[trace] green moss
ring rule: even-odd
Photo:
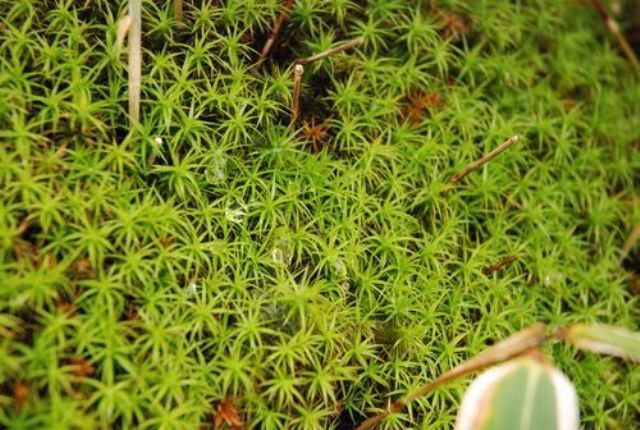
[[[234,405],[245,422],[256,428],[348,428],[386,403],[537,319],[555,324],[590,320],[637,328],[640,312],[619,261],[623,242],[640,217],[637,205],[640,127],[640,85],[592,9],[571,1],[440,1],[436,2],[313,0],[296,1],[268,60],[255,72],[253,65],[279,10],[279,1],[184,2],[184,22],[174,20],[172,3],[143,2],[143,57],[141,122],[135,131],[128,127],[126,56],[118,57],[114,48],[116,23],[127,11],[124,1],[0,0],[0,349],[0,426],[8,428],[194,428],[211,425],[220,400]],[[615,360],[584,356],[558,346],[551,354],[577,385],[585,428],[632,428],[638,423],[640,370]],[[305,67],[301,102],[303,123],[324,124],[321,150],[315,152],[308,132],[289,128],[293,61],[362,34],[363,46]],[[407,415],[389,417],[388,427],[443,429],[451,426],[465,382],[413,403]],[[441,193],[452,174],[517,133],[522,141],[466,178],[445,197]],[[490,274],[485,269],[513,254],[518,261]]]

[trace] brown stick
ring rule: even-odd
[[[497,263],[490,265],[483,269],[483,274],[484,272],[487,276],[488,275],[499,270],[508,265],[516,261],[519,257],[512,255],[503,259]]]
[[[129,0],[129,14],[132,20],[128,31],[129,39],[129,64],[128,68],[129,92],[129,114],[134,125],[139,122],[140,112],[141,71],[142,52],[141,49],[141,0]]]
[[[621,31],[617,21],[608,14],[601,0],[592,0],[592,2],[602,19],[606,28],[614,37],[627,58],[631,63],[637,73],[640,73],[640,64],[634,52]]]
[[[174,11],[175,17],[177,21],[182,22],[184,17],[183,10],[183,0],[174,0]]]
[[[451,187],[456,185],[459,181],[473,171],[478,169],[515,144],[519,140],[518,136],[513,136],[486,155],[468,165],[464,169],[452,176],[448,183]],[[451,188],[446,188],[440,193],[443,195],[447,195]]]
[[[410,402],[416,398],[424,396],[440,386],[473,372],[479,371],[494,365],[522,355],[538,348],[546,339],[545,334],[547,329],[544,323],[536,323],[511,336],[474,357],[445,373],[431,382],[418,388],[391,405],[383,412],[362,422],[355,430],[363,430],[369,429],[391,414],[399,412]]]
[[[257,63],[256,64],[256,70],[264,62],[277,38],[288,13],[289,10],[293,4],[293,0],[285,0],[280,12],[277,20],[274,26],[270,35],[262,49]]]
[[[300,104],[301,82],[304,71],[304,67],[300,64],[296,64],[294,70],[293,93],[293,97],[291,111],[291,119],[292,125],[295,129],[299,115]]]
[[[339,53],[351,48],[359,45],[364,42],[364,38],[361,36],[347,41],[335,47],[309,57],[297,60],[296,63],[298,64],[305,65]]]

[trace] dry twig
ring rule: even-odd
[[[142,54],[141,49],[141,0],[130,0],[129,5],[129,15],[132,21],[129,28],[129,71],[129,114],[133,122],[137,124],[139,122],[140,114],[141,71]]]
[[[493,150],[478,160],[474,161],[452,177],[448,182],[449,188],[444,189],[440,194],[445,195],[450,191],[451,187],[455,186],[459,181],[470,173],[478,169],[515,144],[519,140],[518,136],[513,136]]]
[[[183,0],[175,0],[174,5],[174,14],[177,21],[182,22],[184,17],[183,8]]]
[[[304,67],[300,64],[296,64],[294,70],[293,93],[293,97],[291,111],[291,118],[292,126],[295,127],[298,120],[300,107],[300,102],[301,84],[302,76],[304,72]]]
[[[116,34],[116,41],[115,45],[116,47],[116,51],[119,55],[121,53],[124,45],[124,39],[128,34],[132,24],[133,20],[130,14],[121,19],[118,23]]]
[[[280,12],[277,20],[273,28],[271,33],[262,49],[257,63],[256,64],[256,68],[259,68],[266,59],[274,44],[279,34],[283,24],[285,20],[289,10],[293,4],[293,0],[285,0]]]
[[[363,43],[364,39],[362,36],[352,39],[347,41],[335,47],[309,57],[297,60],[296,63],[301,65],[305,65],[339,53],[351,48],[359,45]]]
[[[515,255],[511,255],[503,259],[497,263],[490,265],[483,269],[483,274],[484,272],[487,276],[488,275],[497,271],[508,265],[512,264],[514,262],[519,258]]]
[[[626,240],[623,246],[621,260],[624,260],[629,254],[638,242],[640,239],[640,223],[633,228],[633,229]]]
[[[614,37],[627,58],[631,63],[637,73],[640,73],[640,64],[633,50],[624,36],[616,20],[607,13],[606,9],[600,0],[592,0],[592,2],[602,19],[606,28]]]

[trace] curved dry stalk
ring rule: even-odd
[[[391,405],[383,412],[362,422],[355,430],[363,430],[370,429],[385,418],[394,413],[400,412],[408,403],[417,398],[422,397],[443,385],[470,373],[479,371],[494,365],[536,350],[547,339],[546,335],[547,327],[542,323],[536,323],[494,345],[483,352],[438,377],[433,381],[418,388],[403,397],[395,403]]]
[[[271,33],[262,49],[257,63],[256,64],[256,68],[259,68],[261,64],[265,61],[275,42],[278,36],[282,26],[285,20],[289,10],[293,4],[293,0],[285,0],[280,12],[277,20],[273,28]]]
[[[293,93],[293,97],[291,111],[291,119],[292,125],[295,129],[299,115],[300,104],[301,82],[302,76],[304,72],[304,67],[300,64],[296,64],[294,70]]]
[[[486,155],[470,164],[459,172],[452,176],[448,183],[451,187],[444,189],[440,194],[445,195],[450,191],[452,186],[455,186],[459,181],[470,173],[478,169],[515,144],[519,140],[518,136],[513,136]]]
[[[297,60],[296,63],[298,64],[305,65],[339,53],[351,48],[358,46],[364,42],[364,38],[360,36],[353,39],[347,41],[335,47],[309,57]]]
[[[129,115],[134,123],[139,123],[140,110],[141,74],[142,51],[141,50],[141,0],[129,0],[129,15],[131,19],[131,23],[128,31],[129,37],[129,62],[128,66],[129,82]]]
[[[606,28],[614,37],[627,58],[631,63],[637,73],[640,73],[640,63],[634,52],[621,31],[617,21],[608,14],[601,0],[592,0],[592,2],[602,19]]]
[[[127,15],[118,22],[116,34],[116,41],[115,45],[116,47],[116,51],[119,55],[121,53],[124,45],[124,39],[128,34],[130,30],[133,20],[131,15]]]
[[[300,111],[300,103],[301,81],[304,70],[303,64],[304,65],[344,51],[352,47],[359,45],[364,41],[364,37],[357,37],[357,38],[347,41],[336,47],[327,50],[313,56],[298,60],[295,63],[294,70],[293,97],[291,111],[291,119],[292,127],[296,127]]]

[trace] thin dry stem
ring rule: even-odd
[[[125,37],[128,35],[133,21],[131,15],[127,15],[121,19],[118,23],[116,34],[116,41],[115,45],[116,47],[116,51],[119,55],[122,51]]]
[[[256,68],[259,68],[266,59],[272,48],[279,34],[283,24],[290,9],[293,3],[293,0],[285,0],[280,12],[277,20],[273,28],[271,33],[262,49],[257,63],[256,64]]]
[[[625,55],[631,63],[637,73],[640,73],[640,63],[633,50],[624,36],[616,20],[607,13],[606,9],[600,0],[592,0],[592,2],[602,19],[606,28],[614,37]]]
[[[493,150],[478,160],[474,161],[452,177],[448,182],[449,188],[444,189],[441,194],[446,195],[450,191],[451,187],[455,186],[459,181],[470,173],[481,167],[518,142],[518,136],[513,136]]]
[[[331,48],[318,54],[296,61],[297,64],[305,65],[339,53],[356,46],[358,46],[364,42],[364,38],[361,36],[347,41],[333,48]]]
[[[501,269],[506,266],[511,264],[517,260],[518,258],[517,256],[511,255],[501,260],[497,263],[490,265],[483,269],[483,273],[487,274],[487,275],[495,272]]]
[[[141,0],[130,0],[129,5],[129,15],[132,21],[129,28],[129,63],[128,67],[129,81],[129,114],[133,123],[135,124],[139,123],[140,113],[141,71],[142,54],[141,49]]]
[[[622,251],[621,260],[624,260],[634,247],[640,239],[640,223],[633,228],[633,229],[626,240],[623,246]]]
[[[182,22],[184,17],[183,10],[183,0],[175,0],[174,5],[174,11],[175,17],[177,21]]]
[[[356,430],[364,430],[369,429],[391,414],[399,412],[409,403],[416,398],[422,397],[439,387],[472,372],[476,372],[530,352],[538,348],[547,338],[545,334],[548,328],[542,323],[536,323],[513,335],[501,342],[489,348],[478,355],[445,373],[433,381],[418,388],[391,405],[383,412],[361,423]]]
[[[300,102],[301,84],[302,76],[304,72],[304,67],[300,64],[296,64],[294,70],[293,93],[293,97],[291,111],[291,118],[292,126],[295,128],[298,120],[300,107]]]

